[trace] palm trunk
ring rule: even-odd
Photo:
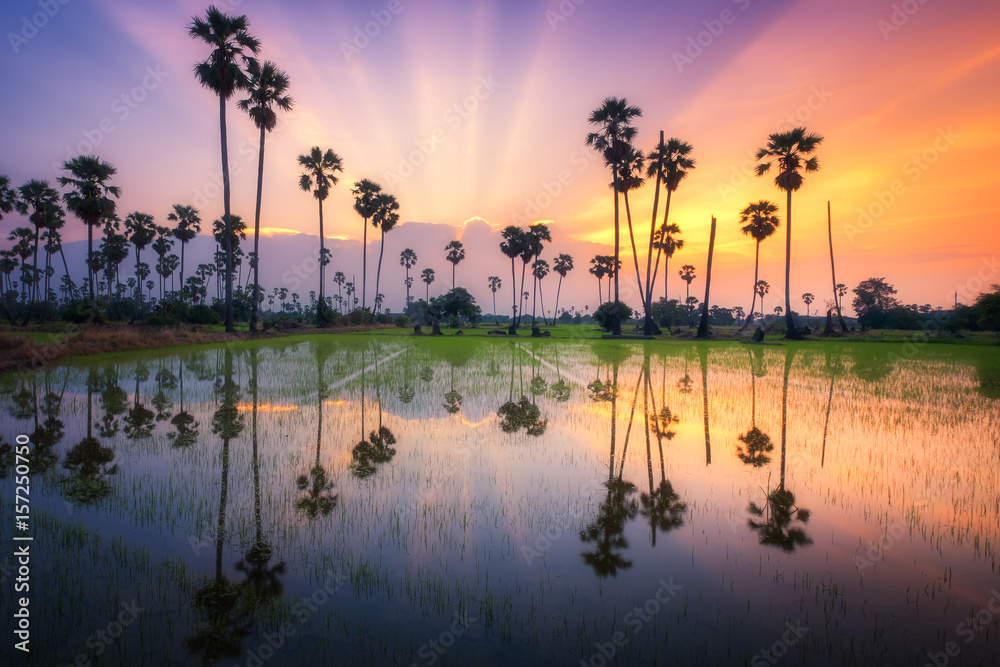
[[[839,322],[842,332],[847,333],[847,327],[842,315],[840,300],[838,293],[835,272],[834,256],[832,236],[832,221],[830,203],[828,200],[828,232],[830,253],[831,265],[831,271],[833,286],[833,294]]]
[[[522,271],[521,284],[520,289],[518,293],[518,302],[522,299],[524,283],[526,266],[527,266],[527,262],[522,262]],[[519,314],[517,324],[520,325],[520,316]],[[523,312],[524,308],[521,308],[522,312]]]
[[[614,207],[614,215],[615,247],[613,270],[614,284],[614,298],[612,322],[612,335],[621,336],[621,323],[619,297],[619,267],[620,245],[619,212],[619,205],[618,192],[619,186],[618,165],[616,161],[613,166],[613,183]]]
[[[361,307],[366,308],[366,283],[367,273],[366,269],[367,255],[367,217],[364,218],[363,241],[362,255],[363,261],[362,295]]]
[[[790,189],[787,193],[786,216],[786,255],[785,278],[785,301],[786,339],[796,340],[800,338],[795,326],[791,311],[790,300],[790,271],[791,249],[791,231],[790,227],[791,213],[791,207],[792,195]]]
[[[255,331],[258,319],[259,266],[260,264],[259,239],[260,216],[262,197],[262,184],[264,164],[265,142],[266,131],[263,125],[260,129],[260,143],[258,165],[258,174],[256,200],[254,232],[254,264],[253,271],[254,289],[252,293],[251,314],[249,327],[250,331]]]
[[[637,256],[637,250],[635,242],[631,218],[630,207],[627,190],[623,194],[625,205],[627,221],[630,239],[632,249],[638,289],[644,313],[647,311],[646,303],[646,294],[642,284]]]
[[[645,296],[645,310],[644,333],[650,336],[654,330],[651,310],[652,288],[652,258],[656,216],[658,209],[658,203],[660,194],[659,190],[662,180],[662,159],[658,164],[650,231],[647,252],[646,282],[644,294]],[[661,129],[660,136],[660,146],[663,146],[664,134]]]
[[[542,290],[541,284],[541,280],[536,280],[536,288],[539,294],[539,300],[542,308],[542,312],[543,326],[548,326],[547,319],[545,314],[544,301],[544,296]]]
[[[496,308],[496,290],[492,290],[494,311],[495,321],[495,325],[498,326],[499,324],[498,316]]]
[[[711,223],[710,241],[707,265],[706,278],[705,297],[702,306],[702,310],[701,319],[697,335],[700,338],[708,338],[708,328],[710,293],[711,277],[717,221],[713,215]]]
[[[64,271],[66,278],[67,287],[72,284],[72,283],[68,269],[68,265],[65,256],[63,248],[62,243],[60,243],[59,250],[60,254],[64,267]]]
[[[711,465],[710,423],[709,416],[709,403],[707,393],[708,370],[707,349],[701,348],[699,352],[701,370],[702,378],[704,427],[706,450],[706,466]]]
[[[91,259],[93,254],[93,226],[88,222],[88,252],[86,264],[88,272],[89,294],[91,310],[90,320],[93,321],[94,318],[99,316],[96,304],[96,298],[94,288],[94,274],[91,263]]]
[[[231,193],[228,154],[226,120],[225,97],[220,94],[220,125],[224,204],[224,223],[226,263],[225,306],[225,331],[229,333],[234,332],[232,281],[233,267],[233,253],[231,241],[232,228],[231,223]]]
[[[324,262],[326,254],[325,251],[325,240],[323,224],[323,212],[322,199],[318,199],[319,205],[319,224],[320,246],[320,262],[319,275],[320,279],[319,298],[321,302],[324,298],[325,270]]]
[[[509,328],[508,329],[508,335],[516,335],[517,313],[518,311],[517,304],[515,258],[511,257],[512,281],[511,279],[512,291],[512,316]]]
[[[739,331],[744,331],[751,321],[752,321],[757,294],[757,288],[756,288],[758,280],[759,264],[759,251],[760,241],[757,239],[755,253],[755,270],[753,288],[753,295],[751,307],[747,319]]]
[[[564,276],[560,273],[560,278],[557,287],[557,295],[554,310],[553,326],[555,326],[555,322],[558,315],[558,306],[561,290],[561,283]]]
[[[381,233],[380,251],[377,269],[376,280],[376,299],[378,299],[379,290],[380,282],[380,274],[382,261],[383,257],[384,247],[384,230],[382,230]]]

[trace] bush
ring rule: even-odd
[[[323,327],[337,324],[340,320],[340,313],[333,309],[327,304],[322,301],[317,303],[316,314],[316,322],[317,326]]]
[[[194,324],[217,325],[222,321],[217,312],[210,306],[202,304],[190,306],[187,310],[187,322]]]
[[[64,307],[61,314],[61,318],[65,321],[76,324],[81,324],[86,322],[90,319],[91,311],[90,304],[88,299],[78,299],[71,302]]]
[[[610,301],[603,303],[593,314],[594,321],[605,331],[610,331],[612,327],[614,314],[614,303]],[[625,303],[619,301],[620,321],[623,324],[633,316],[633,310]]]
[[[412,322],[411,318],[404,314],[405,315],[399,315],[394,321],[394,323],[397,327],[404,328],[408,327]]]
[[[353,311],[348,315],[348,322],[352,325],[356,325],[367,324],[371,322],[371,314],[369,308],[361,308]]]

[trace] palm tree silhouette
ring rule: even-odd
[[[103,446],[93,435],[93,393],[98,384],[98,377],[93,369],[88,372],[87,387],[87,416],[86,437],[67,452],[62,466],[70,471],[70,475],[61,481],[62,494],[72,501],[83,504],[97,502],[110,494],[112,490],[107,478],[118,472],[118,464],[110,465],[116,453],[111,448]]]
[[[637,284],[643,310],[647,312],[646,292],[643,288],[639,270],[637,251],[635,241],[628,195],[629,191],[640,189],[646,180],[642,176],[645,165],[645,157],[643,153],[630,145],[624,151],[619,166],[618,187],[623,196],[626,210],[626,217],[636,273]],[[609,186],[615,188],[614,182]]]
[[[11,182],[9,176],[0,173],[0,221],[2,221],[5,214],[8,214],[15,210],[19,202],[18,193],[11,186]]]
[[[755,285],[755,294],[759,296],[761,300],[761,318],[763,321],[765,314],[763,303],[763,298],[769,291],[769,285],[767,281],[762,280],[758,280]]]
[[[648,350],[645,355],[642,373],[644,424],[649,492],[640,494],[640,514],[649,519],[651,545],[655,547],[657,532],[666,533],[683,525],[684,517],[687,507],[665,476],[662,442],[663,437],[671,438],[673,434],[668,430],[671,423],[678,421],[665,406],[663,413],[657,414],[650,373],[650,360]],[[661,478],[658,486],[654,490],[653,465],[651,451],[650,429],[652,428],[657,437],[660,460]],[[652,405],[652,416],[648,409]]]
[[[553,271],[560,276],[557,288],[557,295],[553,312],[554,320],[558,315],[558,307],[561,290],[561,285],[563,280],[569,272],[574,268],[573,263],[573,256],[563,253],[557,256],[553,264]]]
[[[544,300],[541,286],[542,280],[549,274],[549,266],[546,260],[540,259],[534,262],[532,266],[532,271],[542,308],[543,325],[547,326],[547,321],[545,315]],[[534,305],[533,307],[533,319],[534,317]]]
[[[525,237],[527,244],[526,252],[522,254],[522,259],[525,264],[533,259],[538,263],[540,254],[544,248],[543,242],[551,242],[552,239],[550,231],[545,223],[535,223],[529,227]],[[534,296],[537,292],[538,288],[538,279],[533,270],[532,309],[532,335],[536,335],[535,316],[535,300]],[[523,271],[522,273],[522,290],[523,288]]]
[[[6,195],[6,199],[0,200],[0,205],[8,206],[7,213],[14,209],[23,215],[29,215],[29,220],[34,226],[33,265],[37,271],[38,264],[38,249],[41,230],[46,227],[50,217],[45,214],[47,209],[58,205],[59,193],[51,187],[47,181],[32,179],[19,187],[16,193],[9,189],[9,179],[3,177],[7,183],[6,189],[10,194]],[[31,294],[31,304],[35,302],[38,297],[38,281],[34,282]]]
[[[756,160],[761,163],[756,166],[757,177],[769,172],[774,160],[778,165],[778,173],[774,180],[778,188],[785,191],[787,196],[786,213],[785,307],[786,339],[797,339],[801,337],[795,328],[790,299],[791,229],[792,192],[798,190],[804,181],[800,171],[811,172],[819,171],[819,163],[817,157],[803,158],[815,151],[823,140],[822,136],[812,133],[808,135],[805,128],[799,127],[787,132],[770,134],[767,145],[756,152]]]
[[[361,406],[361,440],[352,448],[352,458],[351,471],[354,476],[360,479],[368,478],[376,473],[381,465],[392,460],[397,451],[391,446],[397,442],[395,435],[386,427],[382,423],[382,412],[377,355],[375,362],[376,388],[376,404],[378,409],[379,421],[378,430],[370,433],[369,438],[365,440],[365,397],[366,367],[364,359],[364,351],[362,351],[362,370],[361,375],[362,383]]]
[[[696,268],[692,265],[684,265],[679,272],[679,276],[686,282],[686,304],[687,316],[689,327],[691,326],[690,285],[696,277]]]
[[[320,256],[319,260],[320,266],[319,270],[320,286],[318,293],[320,302],[325,302],[325,267],[330,262],[325,246],[325,238],[323,218],[323,202],[329,195],[331,188],[339,183],[339,178],[336,174],[343,171],[342,160],[332,149],[322,150],[319,146],[314,146],[309,153],[298,157],[298,163],[305,171],[300,175],[299,186],[304,191],[311,192],[318,202],[319,216]]]
[[[293,105],[293,99],[285,94],[289,85],[288,75],[269,60],[261,64],[255,59],[248,62],[247,72],[249,80],[247,88],[248,97],[238,103],[238,108],[248,114],[260,132],[254,231],[254,261],[252,265],[254,285],[249,329],[255,331],[258,317],[259,271],[260,256],[259,251],[259,235],[266,134],[276,127],[277,118],[276,109],[290,111]]]
[[[495,319],[495,325],[499,325],[498,315],[496,309],[496,293],[502,285],[502,282],[500,278],[496,276],[489,276],[488,280],[490,289],[493,297],[493,307]]]
[[[457,264],[465,259],[465,251],[462,243],[457,240],[453,240],[445,246],[446,256],[446,260],[453,264],[453,290],[455,287],[455,271]]]
[[[630,123],[643,114],[640,108],[629,105],[626,99],[610,97],[605,99],[600,106],[589,115],[588,122],[599,127],[599,131],[588,133],[585,143],[601,153],[606,165],[611,168],[613,177],[614,208],[615,250],[614,254],[615,266],[620,266],[619,182],[621,162],[636,133],[636,129]],[[612,335],[621,335],[618,271],[614,275],[614,301],[612,325]]]
[[[385,234],[393,229],[399,220],[399,205],[395,196],[386,193],[382,193],[376,196],[376,209],[372,217],[373,225],[379,229],[381,234],[380,249],[376,278],[376,311],[379,310],[380,301],[378,297],[379,293],[380,275],[384,249],[384,240]]]
[[[69,172],[70,176],[59,177],[59,184],[64,187],[69,186],[73,189],[62,196],[67,209],[88,226],[88,279],[91,310],[90,320],[99,319],[94,290],[95,274],[93,263],[93,228],[105,218],[114,214],[116,209],[115,199],[119,198],[121,193],[120,188],[109,184],[110,179],[116,174],[117,170],[111,163],[101,160],[95,156],[90,155],[76,157],[63,163],[62,169]]]
[[[778,208],[776,204],[766,200],[761,200],[756,203],[750,204],[741,211],[740,215],[741,231],[755,240],[755,256],[754,293],[749,315],[740,330],[745,330],[752,319],[757,295],[756,285],[759,279],[759,250],[761,242],[772,236],[780,225],[780,221],[776,215]]]
[[[318,515],[327,516],[338,504],[339,494],[331,493],[334,483],[328,479],[328,475],[321,463],[321,447],[323,431],[323,404],[328,395],[324,373],[329,349],[320,343],[315,343],[317,375],[317,439],[315,463],[310,469],[307,475],[300,475],[296,480],[297,489],[304,492],[295,503],[296,509],[305,513],[309,519],[315,519]]]
[[[405,248],[400,255],[400,265],[405,267],[406,278],[404,283],[406,287],[406,307],[408,308],[411,302],[410,292],[410,288],[412,284],[412,280],[409,274],[410,269],[417,263],[417,255],[411,248]]]
[[[368,220],[373,217],[378,209],[377,197],[382,191],[381,186],[370,179],[362,179],[355,183],[351,191],[355,198],[354,209],[363,219],[363,239],[362,256],[363,264],[362,295],[361,308],[366,307],[366,284],[367,272],[366,268],[367,256],[367,228]]]
[[[759,349],[753,347],[750,351],[750,365],[752,388],[751,415],[751,427],[746,434],[739,435],[738,439],[747,449],[737,445],[737,455],[744,464],[756,467],[761,467],[770,463],[771,459],[768,455],[775,448],[769,436],[762,432],[756,425],[756,378],[766,376],[766,370],[763,364],[763,355]]]
[[[150,437],[155,423],[155,413],[147,408],[140,401],[140,382],[148,378],[148,368],[140,362],[135,368],[135,388],[132,408],[129,411],[125,418],[125,425],[123,430],[126,436],[131,439],[144,439]]]
[[[425,281],[426,289],[426,302],[429,303],[430,302],[429,295],[429,288],[430,284],[434,282],[435,278],[435,273],[433,269],[429,268],[425,268],[421,274],[421,278],[424,283]]]
[[[221,154],[223,181],[224,220],[227,242],[230,237],[231,194],[227,135],[226,102],[236,91],[248,88],[249,80],[240,63],[245,67],[260,50],[260,42],[246,31],[250,24],[245,15],[235,17],[226,15],[213,5],[209,5],[205,18],[194,17],[189,28],[189,35],[206,43],[213,49],[207,60],[195,65],[195,75],[201,85],[216,93],[219,99]],[[233,249],[228,243],[225,248],[227,269],[225,299],[226,308],[225,327],[227,332],[234,331],[233,319],[232,286]]]
[[[504,228],[501,233],[503,240],[500,244],[501,251],[511,260],[512,278],[511,282],[512,292],[512,315],[507,335],[516,335],[518,312],[518,302],[516,284],[515,261],[525,251],[527,244],[524,231],[518,227],[512,225]]]
[[[181,243],[181,256],[180,273],[182,289],[181,299],[183,303],[184,265],[185,247],[201,230],[200,225],[201,221],[199,213],[193,206],[179,205],[174,205],[173,210],[166,219],[177,224],[173,231],[173,236]],[[149,221],[152,225],[152,216]]]
[[[175,432],[168,434],[168,438],[172,441],[172,445],[178,447],[187,447],[197,442],[199,425],[194,416],[184,409],[184,362],[181,358],[178,365],[179,395],[179,410],[170,420],[171,425],[175,427]]]

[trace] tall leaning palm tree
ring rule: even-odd
[[[88,155],[76,157],[63,163],[62,168],[71,175],[59,177],[59,184],[64,187],[68,186],[73,189],[63,195],[66,208],[88,226],[88,255],[87,259],[89,292],[91,311],[91,320],[100,316],[96,303],[94,288],[95,279],[92,259],[94,255],[93,246],[93,228],[101,223],[105,217],[114,215],[116,208],[116,201],[121,195],[120,187],[109,185],[110,179],[118,172],[111,163],[101,160],[96,156]]]
[[[277,116],[276,110],[290,111],[293,105],[293,99],[285,94],[289,85],[289,79],[286,73],[278,69],[272,61],[265,61],[262,65],[255,60],[250,60],[247,70],[249,77],[248,97],[237,104],[238,108],[248,114],[260,132],[255,216],[254,227],[254,260],[252,264],[254,287],[251,302],[250,331],[256,330],[260,289],[259,282],[259,237],[265,145],[266,134],[276,128]]]
[[[619,266],[620,258],[619,201],[618,195],[620,190],[619,184],[621,163],[636,133],[636,129],[631,124],[633,118],[641,117],[642,112],[639,107],[629,105],[626,99],[610,97],[605,99],[600,106],[591,113],[588,120],[591,124],[599,127],[599,131],[588,133],[585,143],[601,153],[605,161],[605,165],[611,168],[613,176],[612,189],[614,196],[615,266]],[[618,270],[614,275],[615,302],[613,310],[612,335],[621,335]]]
[[[554,318],[558,317],[558,306],[561,289],[561,284],[567,273],[574,268],[572,256],[564,253],[558,255],[554,261],[553,265],[553,269],[560,277],[557,289],[557,295],[553,312]]]
[[[185,247],[201,230],[201,218],[198,210],[189,205],[174,205],[172,212],[167,215],[167,220],[176,223],[176,227],[172,231],[173,236],[181,243],[180,267],[181,299],[183,303]]]
[[[647,282],[646,286],[647,300],[651,307],[653,286],[656,280],[655,273],[658,269],[660,254],[667,253],[667,261],[675,251],[683,247],[684,242],[680,240],[673,240],[671,235],[681,233],[677,224],[667,224],[673,194],[678,188],[680,183],[695,166],[696,162],[690,155],[693,149],[690,144],[677,138],[671,138],[664,143],[661,131],[660,142],[648,156],[647,176],[651,178],[655,175],[658,183],[662,183],[666,187],[667,195],[664,211],[663,221],[659,229],[654,233],[651,225],[651,235],[647,258]],[[650,279],[649,262],[654,246],[657,250],[653,276]],[[654,196],[653,219],[654,226],[658,206],[659,186]],[[665,305],[669,300],[666,292],[667,280],[667,269],[665,261]],[[656,234],[660,237],[657,245]]]
[[[339,178],[336,174],[343,171],[342,161],[340,157],[330,149],[323,150],[315,145],[308,154],[298,156],[298,163],[306,171],[300,175],[299,186],[304,191],[311,192],[318,202],[319,208],[320,266],[319,274],[320,284],[318,299],[320,303],[325,303],[325,267],[328,262],[327,253],[325,247],[325,239],[323,221],[323,202],[329,195],[330,189],[339,182]]]
[[[260,49],[260,42],[248,33],[249,21],[245,15],[237,16],[226,15],[214,5],[210,5],[204,18],[194,16],[189,27],[190,36],[203,41],[211,47],[212,51],[206,60],[195,65],[194,73],[200,84],[217,94],[219,101],[220,135],[223,182],[224,219],[226,227],[225,239],[230,239],[231,198],[226,118],[226,103],[237,90],[244,90],[249,86],[249,80],[244,69]],[[233,249],[228,244],[225,249],[227,262],[225,300],[225,327],[227,332],[234,332],[232,295]]]
[[[362,258],[363,262],[362,293],[361,308],[366,307],[366,286],[367,272],[366,268],[367,258],[367,230],[368,220],[373,217],[377,209],[376,197],[382,192],[381,185],[369,179],[362,179],[355,183],[351,192],[355,199],[354,209],[363,219],[363,237]]]
[[[399,220],[399,204],[395,196],[387,193],[382,193],[376,197],[376,210],[372,217],[373,226],[379,229],[381,234],[380,243],[380,253],[377,268],[375,293],[379,296],[380,275],[384,249],[384,242],[385,234],[393,229]]]
[[[756,240],[755,255],[754,293],[749,315],[740,330],[744,330],[749,324],[753,317],[757,293],[756,286],[759,279],[759,248],[762,241],[772,236],[780,225],[780,221],[776,214],[779,206],[767,200],[761,200],[744,208],[740,214],[741,231]]]
[[[805,157],[814,152],[823,140],[823,136],[813,133],[808,133],[804,127],[799,127],[787,132],[771,134],[767,144],[756,152],[756,158],[759,163],[756,167],[756,175],[761,176],[768,173],[773,163],[777,162],[776,186],[786,192],[786,231],[785,296],[786,339],[799,339],[792,314],[790,294],[791,228],[792,192],[798,190],[803,182],[802,172],[814,172],[819,170],[819,163],[816,157]]]

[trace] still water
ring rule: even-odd
[[[384,338],[337,336],[136,354],[0,378],[2,601],[6,630],[0,653],[3,664],[192,665],[1000,665],[1000,369],[995,348],[928,346],[909,356],[888,345],[801,344],[796,347],[565,341]],[[30,534],[30,657],[14,649],[17,565],[8,536]],[[15,527],[16,436],[30,435],[30,527]]]

